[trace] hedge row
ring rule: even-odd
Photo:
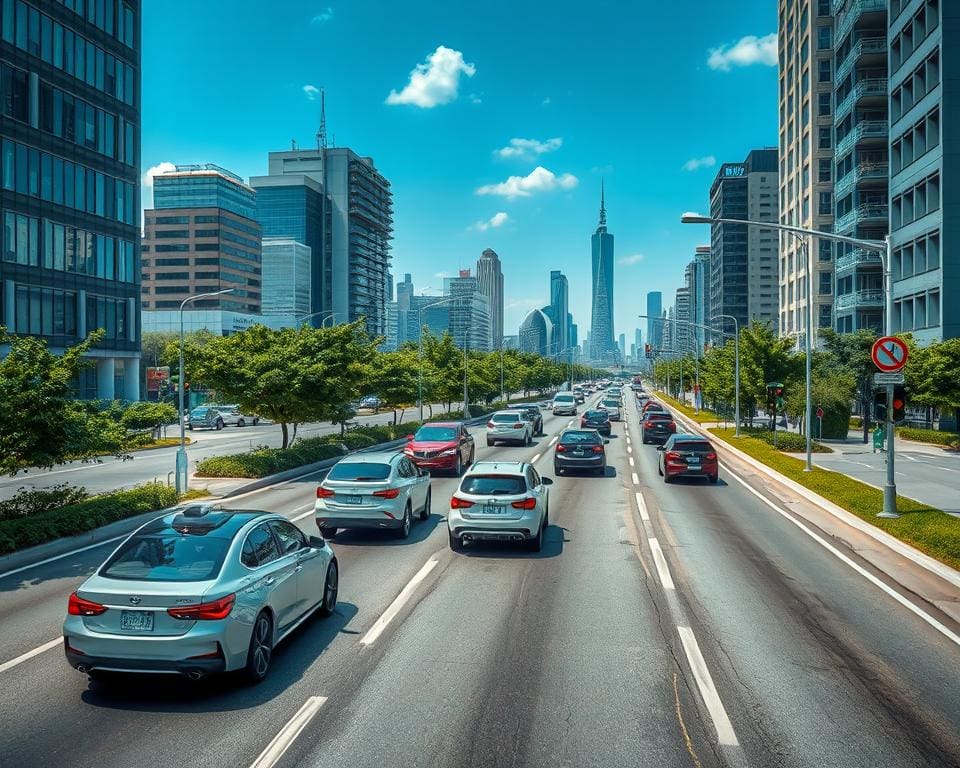
[[[776,434],[776,446],[778,450],[789,453],[806,451],[806,437],[798,433],[778,430]],[[741,427],[741,433],[762,440],[770,446],[774,446],[774,434],[772,430],[753,427]],[[832,449],[814,440],[810,442],[814,453],[830,453]]]
[[[906,427],[898,427],[896,431],[897,436],[904,439],[956,448],[960,448],[960,434],[929,429]]]
[[[177,503],[178,497],[175,489],[159,483],[145,485],[95,496],[44,511],[8,519],[0,520],[0,553],[7,553],[63,537],[72,536],[126,518],[172,506]]]
[[[343,455],[344,451],[338,435],[335,443],[330,441],[329,436],[299,440],[291,447],[286,449],[260,447],[251,452],[222,456],[214,456],[199,462],[195,475],[199,477],[220,478],[260,478],[308,464]]]

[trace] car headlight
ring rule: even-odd
[[[453,449],[448,449],[443,451],[438,455],[442,456],[451,456],[456,454],[457,453],[457,449],[455,448],[451,448]]]

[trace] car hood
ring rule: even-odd
[[[437,451],[451,449],[458,447],[458,442],[454,441],[415,441],[408,441],[407,447],[412,450],[427,451]]]

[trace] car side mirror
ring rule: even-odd
[[[610,443],[610,440],[608,439],[604,439],[603,442],[605,445]]]
[[[321,549],[326,546],[326,541],[322,536],[312,535],[309,538],[309,543],[312,548]]]
[[[553,484],[553,480],[551,478],[547,477],[541,477],[541,482],[543,486],[549,486]]]
[[[414,440],[414,436],[413,434],[409,434],[406,436],[406,440],[408,441],[412,441]]]

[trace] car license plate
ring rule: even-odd
[[[121,629],[132,631],[149,632],[153,631],[154,625],[154,617],[153,612],[145,611],[131,611],[123,610],[121,613]]]
[[[362,496],[356,495],[348,495],[344,497],[344,504],[358,505],[362,504]]]
[[[505,508],[500,505],[492,505],[488,504],[483,506],[483,514],[492,515],[501,514]]]
[[[691,466],[699,466],[700,462],[700,457],[687,457],[687,464]]]

